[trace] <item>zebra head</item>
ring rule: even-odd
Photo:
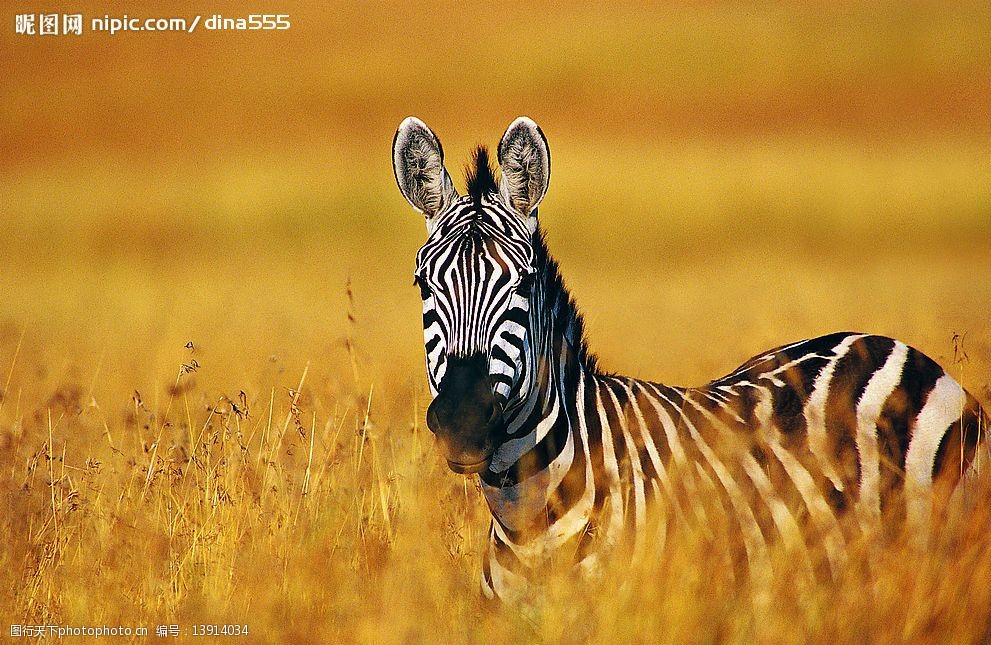
[[[510,124],[497,149],[502,181],[496,181],[485,147],[479,147],[468,171],[468,194],[459,196],[443,163],[443,151],[437,136],[421,121],[411,116],[401,123],[393,144],[394,171],[400,190],[412,206],[426,217],[428,239],[417,254],[414,278],[421,291],[428,381],[434,398],[427,412],[427,422],[452,470],[464,474],[484,471],[497,447],[507,436],[508,425],[535,385],[534,332],[530,313],[540,297],[535,253],[536,209],[547,190],[550,168],[549,148],[541,131],[533,121],[523,116]]]

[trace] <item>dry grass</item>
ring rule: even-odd
[[[7,56],[0,58],[0,211],[0,604],[8,622],[74,625],[249,624],[251,642],[487,641],[986,642],[991,638],[991,540],[987,483],[979,491],[979,511],[948,531],[945,544],[921,558],[895,544],[878,552],[855,548],[848,576],[799,591],[788,554],[776,554],[768,608],[756,609],[718,575],[725,544],[705,532],[681,531],[643,571],[615,573],[596,589],[561,581],[533,620],[479,606],[476,582],[488,515],[476,485],[447,471],[423,425],[426,396],[418,297],[409,277],[423,230],[394,187],[388,152],[395,126],[408,114],[418,114],[440,133],[453,173],[477,141],[493,143],[511,119],[525,112],[542,124],[553,151],[555,173],[540,216],[606,368],[676,384],[702,384],[768,347],[830,331],[855,329],[897,336],[937,359],[986,404],[991,403],[991,200],[988,193],[988,6],[978,1],[944,6],[890,2],[835,5],[700,3],[632,8],[544,6],[509,12],[491,3],[462,10],[436,3],[398,12],[392,3],[290,8],[295,27],[284,34],[126,35],[47,41],[0,32]],[[186,3],[148,4],[144,15],[194,13]],[[868,551],[880,576],[873,594],[862,572]],[[82,0],[72,10],[102,16],[106,7]]]
[[[237,374],[242,389],[218,388],[210,352],[195,345],[175,348],[172,375],[155,388],[114,400],[102,395],[117,368],[107,359],[89,366],[92,375],[42,374],[35,332],[22,341],[8,328],[5,337],[10,377],[3,401],[3,534],[6,540],[0,562],[5,580],[2,602],[12,623],[69,625],[248,624],[252,640],[289,642],[451,640],[747,642],[984,642],[991,633],[991,550],[988,477],[976,488],[977,510],[947,530],[938,548],[922,556],[900,543],[877,550],[854,545],[846,574],[835,582],[803,587],[795,560],[774,551],[769,606],[757,609],[725,578],[726,526],[717,520],[703,531],[684,529],[670,536],[662,554],[640,570],[609,572],[601,586],[586,586],[561,577],[530,619],[481,606],[476,581],[488,517],[475,483],[449,473],[434,453],[430,434],[422,425],[424,397],[418,379],[393,376],[368,386],[360,357],[356,379],[346,349],[292,371],[273,363],[246,361],[254,370]]]
[[[558,640],[844,642],[910,640],[961,642],[986,640],[991,602],[991,541],[986,504],[949,547],[918,561],[897,548],[881,553],[879,595],[873,599],[858,575],[797,594],[786,554],[777,557],[782,572],[772,580],[772,609],[759,612],[730,586],[712,584],[720,545],[690,532],[672,540],[632,586],[617,589],[611,577],[602,591],[563,583],[535,623],[480,607],[476,581],[488,515],[475,484],[448,472],[422,423],[426,404],[417,295],[408,278],[409,261],[422,229],[398,202],[390,215],[404,223],[403,254],[393,259],[325,256],[323,246],[293,245],[281,259],[253,248],[198,246],[166,265],[124,253],[103,263],[66,253],[55,270],[23,263],[21,277],[6,289],[9,322],[0,327],[0,377],[4,377],[0,429],[3,501],[0,600],[12,622],[70,624],[247,623],[258,641]],[[617,255],[614,263],[584,260],[572,244],[561,243],[564,270],[588,313],[593,342],[607,367],[679,383],[701,383],[764,348],[802,336],[843,328],[869,329],[898,336],[933,354],[987,404],[991,354],[987,309],[991,286],[987,251],[962,244],[956,252],[874,253],[861,242],[852,258],[845,244],[796,258],[794,248],[723,248],[717,258],[692,251],[633,268]],[[967,361],[954,362],[954,332],[966,332]],[[350,274],[354,301],[344,291]],[[611,229],[586,218],[583,225]]]
[[[562,583],[535,622],[480,607],[476,582],[488,515],[475,484],[448,472],[422,423],[426,404],[416,290],[408,284],[407,255],[374,267],[301,245],[282,261],[248,247],[223,256],[209,245],[165,269],[153,262],[104,266],[79,257],[71,270],[46,272],[6,291],[27,323],[0,326],[2,491],[2,594],[11,622],[69,624],[247,623],[258,641],[558,640],[848,642],[901,640],[963,642],[986,641],[991,600],[991,541],[987,506],[953,533],[949,546],[920,559],[896,546],[881,552],[877,596],[871,597],[855,551],[849,577],[797,593],[788,554],[778,554],[770,608],[758,611],[730,585],[717,583],[722,542],[689,530],[670,539],[663,552],[623,588],[608,576],[603,590]],[[796,262],[790,249],[727,249],[717,258],[690,253],[638,267],[581,262],[574,247],[561,243],[564,267],[589,315],[592,338],[607,367],[682,383],[702,383],[763,348],[804,335],[848,327],[887,332],[914,343],[939,359],[987,404],[991,356],[986,310],[991,286],[986,250],[910,256],[862,251],[850,263],[845,246]],[[965,332],[966,359],[954,355],[953,331]],[[407,241],[411,256],[421,226],[409,215]]]

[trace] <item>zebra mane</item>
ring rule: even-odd
[[[591,374],[605,374],[599,371],[597,356],[590,351],[585,334],[583,316],[567,288],[560,274],[557,261],[551,256],[547,248],[544,232],[538,228],[534,236],[534,250],[536,266],[542,273],[545,290],[545,301],[552,309],[552,317],[555,327],[561,330],[568,343],[576,350],[578,360]]]
[[[490,162],[489,153],[485,146],[479,145],[473,152],[471,161],[465,171],[466,175],[467,191],[475,203],[479,203],[483,195],[498,192],[498,184],[495,177],[495,170]]]

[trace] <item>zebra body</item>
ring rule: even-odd
[[[760,580],[768,574],[768,545],[781,542],[812,570],[835,576],[844,566],[846,544],[858,534],[907,526],[922,536],[938,520],[960,479],[978,465],[988,421],[978,402],[928,356],[898,341],[875,335],[839,333],[786,345],[754,357],[728,375],[697,388],[674,387],[602,372],[585,344],[581,318],[547,250],[536,219],[536,208],[548,188],[550,159],[546,141],[535,123],[523,117],[509,127],[498,148],[503,181],[497,183],[483,147],[469,170],[468,195],[458,196],[443,165],[441,144],[423,123],[411,117],[402,123],[394,141],[394,166],[399,187],[412,205],[426,216],[429,238],[418,254],[415,278],[423,297],[427,373],[433,399],[426,418],[452,471],[478,475],[492,515],[489,546],[483,558],[482,589],[487,598],[518,598],[548,562],[566,562],[591,573],[617,548],[630,549],[636,561],[662,546],[668,521],[704,524],[712,502],[724,512],[746,555],[739,574]]]

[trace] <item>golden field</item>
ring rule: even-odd
[[[525,9],[452,3],[272,8],[291,17],[293,28],[279,33],[122,33],[45,38],[14,35],[14,9],[4,9],[0,68],[0,417],[0,612],[11,625],[155,625],[248,624],[247,642],[573,641],[618,642],[987,642],[991,637],[991,516],[984,510],[953,525],[934,552],[918,558],[896,545],[853,552],[850,576],[797,592],[786,556],[779,555],[768,608],[757,609],[733,589],[712,582],[713,540],[686,530],[623,589],[607,577],[601,589],[561,582],[535,620],[481,606],[476,584],[489,516],[475,484],[448,472],[422,419],[427,405],[418,294],[410,275],[425,229],[393,184],[390,148],[395,127],[409,113],[423,118],[440,135],[457,184],[472,144],[494,144],[512,119],[524,113],[538,121],[550,142],[553,172],[540,217],[605,368],[680,385],[704,384],[765,348],[831,331],[854,329],[897,337],[934,357],[986,405],[991,404],[991,72],[991,10],[983,3],[742,4],[717,2],[573,8],[553,3]],[[127,11],[136,16],[210,15],[214,10],[195,3],[144,3]],[[857,569],[877,559],[874,594]],[[107,8],[82,1],[72,11],[102,17]],[[225,16],[271,10],[246,3]]]

